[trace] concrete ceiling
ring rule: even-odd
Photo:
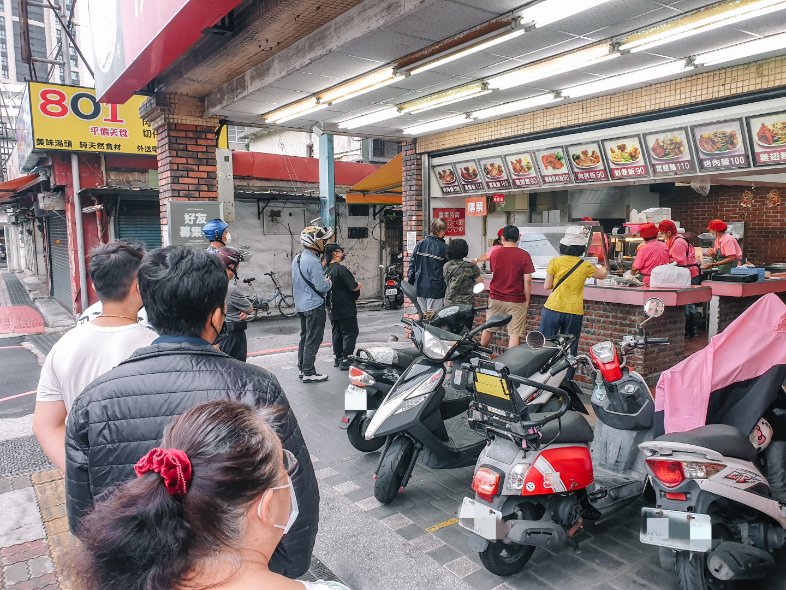
[[[395,61],[407,55],[495,19],[510,18],[512,11],[533,3],[520,0],[486,0],[480,4],[466,0],[367,0],[347,9],[330,22],[205,96],[208,114],[218,114],[238,123],[261,125],[263,114]],[[604,5],[535,30],[484,51],[404,79],[396,83],[283,124],[288,128],[309,130],[316,125],[334,131],[339,122],[514,68],[531,62],[625,34],[718,2],[714,0],[614,0]],[[688,56],[786,30],[786,10],[641,52],[629,54],[607,62],[439,108],[355,129],[348,134],[393,137],[402,137],[403,128],[564,88],[637,69],[684,59]]]

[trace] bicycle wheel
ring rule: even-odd
[[[282,294],[278,304],[278,309],[282,316],[287,317],[294,317],[297,313],[295,309],[294,300],[292,296],[288,296]]]

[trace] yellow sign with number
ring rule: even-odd
[[[510,395],[508,391],[507,385],[505,380],[498,376],[487,375],[476,371],[474,375],[475,379],[475,389],[477,393],[488,395],[504,399],[509,399]]]

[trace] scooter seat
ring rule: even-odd
[[[693,445],[713,450],[725,456],[751,461],[755,459],[756,451],[748,438],[743,435],[735,427],[723,424],[711,424],[688,431],[668,434],[657,438],[657,442],[673,442]]]
[[[537,371],[552,357],[558,352],[558,349],[552,348],[533,348],[525,343],[513,348],[509,349],[496,358],[495,362],[504,364],[509,370],[510,374],[524,377],[528,377]]]
[[[593,429],[583,415],[574,411],[569,411],[559,420],[553,420],[542,427],[541,432],[541,441],[545,443],[551,442],[556,443],[587,443],[592,441],[594,437]],[[531,413],[530,420],[538,420],[548,415],[547,413]]]
[[[403,349],[396,349],[397,358],[394,365],[399,368],[405,369],[409,367],[415,359],[421,356],[421,352],[415,347],[410,347]]]

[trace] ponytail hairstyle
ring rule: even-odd
[[[252,502],[267,490],[280,483],[283,448],[271,426],[270,413],[233,401],[213,401],[196,406],[173,420],[164,432],[162,448],[183,450],[191,464],[192,475],[185,494],[172,496],[166,489],[164,480],[158,473],[150,471],[117,487],[108,498],[96,504],[93,511],[83,519],[79,537],[84,541],[70,561],[76,586],[88,590],[153,590],[174,588],[183,581],[201,560],[231,549],[245,534],[245,519]]]

